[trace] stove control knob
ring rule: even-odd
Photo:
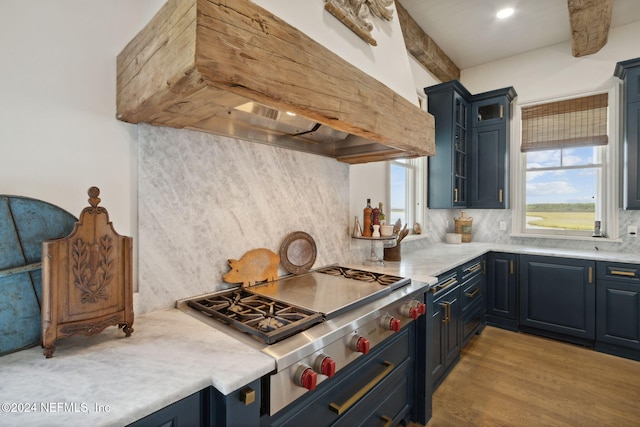
[[[325,375],[330,378],[334,376],[336,369],[336,365],[335,361],[328,356],[324,354],[320,354],[315,360],[314,367],[314,371],[320,374]]]
[[[388,314],[384,315],[381,320],[381,325],[384,329],[396,332],[400,331],[401,327],[401,321]]]
[[[350,348],[354,351],[361,353],[366,355],[370,349],[370,341],[366,338],[359,335],[355,335],[352,339],[350,344]]]
[[[401,315],[411,318],[415,320],[421,315],[426,314],[426,305],[416,300],[410,300],[405,303],[401,306],[399,310]]]
[[[317,381],[317,374],[307,365],[301,364],[296,371],[294,379],[294,383],[299,386],[307,389],[311,391],[315,389]]]

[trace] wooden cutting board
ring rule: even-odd
[[[59,238],[70,233],[78,219],[65,210],[44,201],[16,196],[0,195],[0,356],[8,353],[39,344],[41,337],[41,258],[42,243],[45,240]]]

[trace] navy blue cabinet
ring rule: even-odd
[[[469,159],[469,208],[504,209],[509,207],[509,141],[511,110],[511,104],[516,95],[513,86],[480,94],[474,96],[472,102],[472,132]]]
[[[509,127],[511,115],[511,104],[516,95],[515,90],[511,87],[496,90],[475,95],[471,95],[458,80],[448,82],[425,88],[428,99],[428,111],[435,117],[435,134],[436,156],[429,157],[428,200],[428,207],[445,209],[466,207],[473,208],[508,208],[509,181]]]
[[[461,281],[460,290],[461,307],[460,336],[460,344],[462,349],[467,344],[474,334],[480,334],[486,325],[486,304],[485,300],[486,296],[486,260],[484,256],[475,259],[461,266],[458,273]]]
[[[547,336],[592,346],[595,338],[595,261],[527,255],[520,255],[520,328]]]
[[[432,288],[436,291],[433,297],[432,326],[432,333],[431,338],[428,342],[431,349],[431,377],[434,390],[441,383],[445,376],[458,360],[460,353],[460,285],[457,278],[457,274],[455,270],[439,276],[438,283]]]
[[[639,147],[640,139],[640,58],[618,62],[615,69],[614,75],[622,79],[624,84],[623,97],[624,120],[623,125],[623,147],[620,160],[623,167],[623,209],[640,209],[640,175],[638,170],[640,163],[640,151]]]
[[[518,330],[518,293],[517,270],[517,255],[508,253],[503,253],[493,252],[488,254],[487,259],[487,323],[491,325],[500,327],[516,331]]]
[[[596,289],[597,295],[596,350],[640,360],[640,266],[632,264],[626,264],[606,262],[597,262],[597,280]]]
[[[458,80],[451,81],[423,89],[428,97],[428,111],[435,117],[435,138],[436,156],[428,157],[428,207],[444,209],[467,206],[467,198],[468,150],[470,134],[469,101],[471,95]]]

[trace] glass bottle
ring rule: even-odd
[[[362,237],[372,237],[372,209],[370,199],[367,199],[367,204],[363,211],[363,224]]]
[[[381,225],[385,225],[386,223],[386,216],[383,211],[383,203],[381,202],[379,202],[379,220]]]

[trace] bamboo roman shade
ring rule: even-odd
[[[608,143],[607,129],[608,117],[607,119],[608,93],[595,95],[536,105],[522,108],[522,141],[521,148],[522,152],[582,146],[591,146],[604,145]]]

